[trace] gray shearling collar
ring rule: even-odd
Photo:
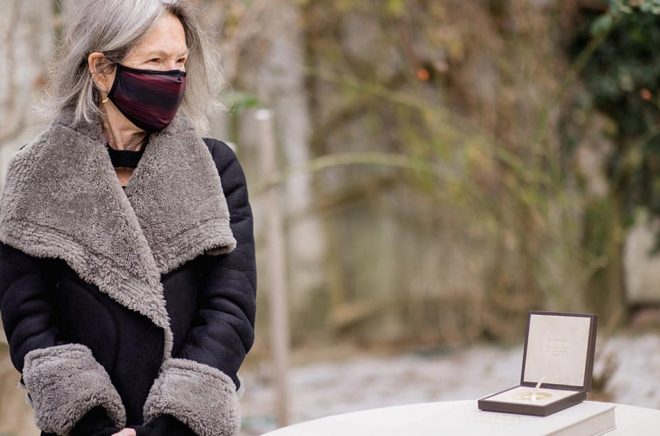
[[[103,292],[124,306],[145,315],[165,331],[165,358],[171,354],[172,338],[160,276],[203,254],[218,255],[232,251],[237,246],[229,225],[229,214],[218,171],[207,147],[184,115],[179,113],[171,125],[158,134],[152,134],[148,145],[124,192],[110,159],[100,121],[73,123],[73,109],[65,109],[49,128],[34,141],[17,152],[9,163],[5,186],[0,202],[0,240],[33,256],[63,259],[84,280],[97,286]]]

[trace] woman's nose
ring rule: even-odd
[[[165,69],[167,71],[179,69],[179,67],[176,61],[174,60],[170,60],[172,61],[166,61],[164,65]]]

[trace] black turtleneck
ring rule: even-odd
[[[123,167],[136,168],[140,159],[141,158],[148,143],[148,136],[147,140],[141,150],[137,151],[127,150],[118,150],[106,145],[113,167]],[[125,189],[125,185],[121,187]]]
[[[133,168],[137,167],[137,165],[144,151],[144,148],[138,151],[124,150],[117,150],[110,147],[107,147],[113,166],[114,167],[128,167]]]
[[[133,168],[137,167],[139,161],[143,153],[149,142],[148,136],[143,147],[139,151],[125,150],[118,150],[106,145],[110,156],[113,167],[128,167]]]

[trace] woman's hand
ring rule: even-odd
[[[117,433],[115,433],[111,436],[136,436],[136,432],[135,429],[129,428],[127,428]]]

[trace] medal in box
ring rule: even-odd
[[[520,385],[479,399],[478,406],[480,410],[541,416],[546,416],[584,401],[591,387],[597,327],[597,316],[590,314],[539,312],[530,312],[528,319]]]

